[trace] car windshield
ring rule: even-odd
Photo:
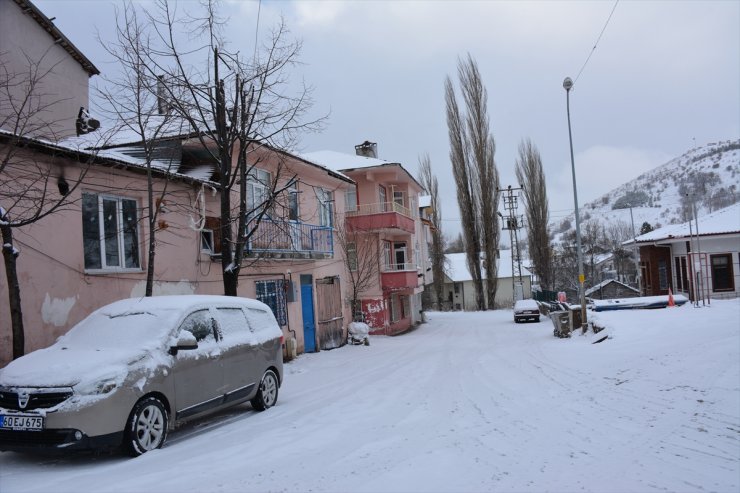
[[[176,313],[164,311],[151,312],[142,310],[137,310],[109,313],[99,310],[90,315],[67,333],[60,341],[65,347],[94,348],[110,348],[143,347],[163,343],[170,333]]]

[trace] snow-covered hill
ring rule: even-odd
[[[710,143],[690,150],[678,157],[616,188],[593,201],[581,206],[581,222],[596,220],[606,227],[617,222],[630,223],[630,205],[634,216],[634,223],[637,234],[643,222],[648,222],[653,228],[685,221],[691,216],[691,205],[694,198],[699,216],[740,201],[740,139]],[[553,221],[551,228],[557,242],[561,233],[574,227],[574,215]]]

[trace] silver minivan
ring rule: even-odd
[[[170,431],[178,424],[247,401],[260,412],[276,404],[283,375],[282,348],[283,334],[268,306],[256,300],[221,296],[185,295],[141,298],[122,300],[98,309],[47,348],[35,351],[12,362],[0,371],[0,450],[54,449],[58,450],[91,449],[123,446],[133,457],[161,447]]]

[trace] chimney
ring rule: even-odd
[[[377,143],[366,141],[361,144],[355,146],[356,155],[361,156],[373,158],[377,158]]]
[[[165,86],[165,75],[158,75],[157,78],[156,91],[157,99],[158,115],[164,115],[169,113],[170,107],[167,101]]]

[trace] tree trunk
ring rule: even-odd
[[[154,264],[155,256],[155,225],[156,217],[154,200],[153,195],[153,187],[151,169],[151,164],[149,161],[147,168],[148,207],[149,211],[148,224],[149,228],[148,249],[147,272],[145,296],[151,298],[153,289]],[[148,151],[147,160],[151,161]]]
[[[24,355],[25,343],[21,303],[20,288],[17,274],[16,263],[17,255],[13,246],[12,229],[8,224],[0,226],[0,230],[2,234],[3,248],[2,248],[8,288],[9,304],[11,315],[13,360]],[[7,215],[2,219],[7,220]]]

